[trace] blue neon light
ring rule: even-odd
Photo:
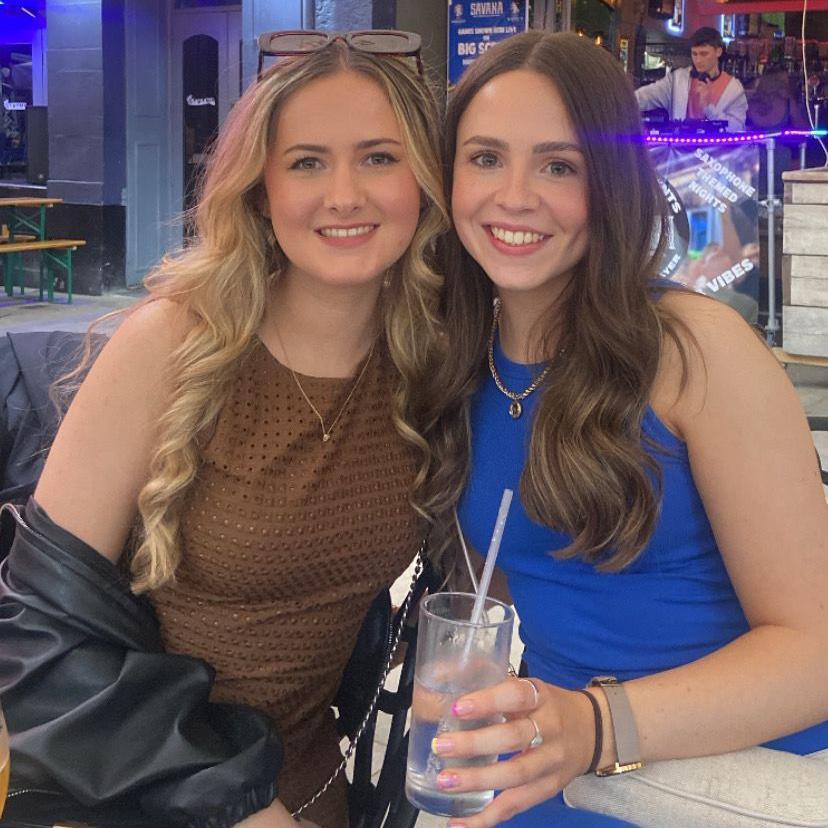
[[[767,133],[739,133],[707,136],[703,135],[693,136],[685,136],[649,134],[645,136],[646,143],[657,144],[685,145],[692,144],[696,145],[701,144],[717,145],[722,144],[743,144],[763,141],[772,138],[778,138],[783,140],[787,138],[821,138],[828,135],[828,130],[823,129],[815,130],[785,130]]]

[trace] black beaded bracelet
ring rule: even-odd
[[[603,745],[603,724],[601,710],[598,702],[592,694],[586,690],[582,689],[576,691],[586,696],[589,700],[593,710],[595,729],[595,743],[592,758],[586,774],[591,774],[595,772],[598,766]]]

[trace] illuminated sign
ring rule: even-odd
[[[528,27],[528,0],[496,0],[488,2],[473,2],[469,0],[448,0],[448,57],[447,64],[449,89],[456,84],[467,66],[494,44],[512,35],[525,31]]]

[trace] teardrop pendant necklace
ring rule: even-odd
[[[516,420],[520,418],[523,412],[522,402],[541,385],[551,369],[552,362],[547,363],[543,370],[537,375],[529,386],[521,392],[515,392],[506,387],[498,373],[494,359],[494,341],[498,326],[502,305],[500,299],[496,299],[494,306],[494,315],[487,348],[488,366],[492,377],[498,390],[511,400],[508,410],[511,417]],[[560,350],[559,355],[564,351]]]
[[[375,349],[377,339],[375,336],[363,365],[346,398],[333,420],[327,428],[323,417],[303,388],[294,369],[288,365],[287,366],[297,387],[305,401],[319,421],[322,432],[322,442],[326,443],[331,439],[332,431],[341,418],[364,376],[371,360]],[[274,329],[279,344],[285,357],[286,363],[290,361],[278,329]]]

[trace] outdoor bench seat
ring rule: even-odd
[[[40,268],[39,295],[42,302],[45,280],[48,300],[53,302],[55,276],[53,268],[56,264],[66,270],[67,303],[72,303],[72,251],[86,244],[86,240],[54,239],[45,240],[30,240],[9,242],[0,244],[0,259],[3,263],[4,283],[6,294],[12,296],[15,283],[19,286],[21,296],[24,292],[22,272],[22,257],[25,253],[36,252],[40,254]]]

